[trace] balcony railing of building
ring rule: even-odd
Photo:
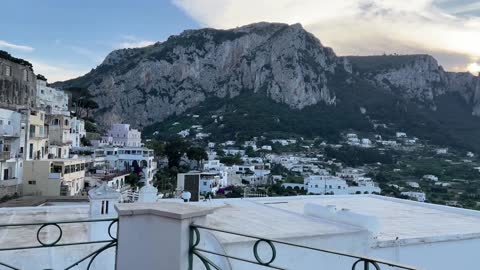
[[[342,257],[351,259],[351,264],[345,269],[360,270],[374,270],[393,269],[416,270],[414,267],[403,265],[384,260],[350,254],[333,250],[316,248],[279,240],[270,239],[252,235],[224,230],[206,226],[192,224],[190,227],[190,240],[189,263],[189,270],[194,270],[194,258],[197,257],[203,265],[205,270],[222,270],[221,265],[213,261],[211,256],[217,256],[224,259],[234,261],[260,266],[266,269],[277,269],[284,270],[293,268],[276,264],[278,246],[286,246],[295,249],[302,249],[307,252],[310,251]],[[206,249],[198,247],[201,241],[201,235],[200,231],[206,231],[232,235],[242,237],[248,239],[253,239],[252,244],[252,254],[251,258],[237,256]],[[270,256],[265,257],[260,254],[259,247],[265,244],[270,250]],[[307,268],[312,270],[312,267]]]
[[[48,136],[45,134],[44,133],[30,132],[29,135],[30,139],[46,139]]]
[[[32,227],[36,229],[36,239],[32,236],[32,245],[26,246],[19,246],[13,247],[8,245],[8,243],[0,243],[0,253],[4,252],[22,250],[27,250],[47,248],[58,248],[70,246],[87,245],[98,245],[102,244],[100,248],[97,249],[85,256],[82,256],[73,263],[61,268],[66,270],[73,269],[81,264],[82,266],[86,264],[87,268],[83,268],[89,270],[97,257],[106,250],[113,249],[116,251],[117,243],[117,234],[113,233],[113,228],[117,226],[119,220],[114,218],[107,219],[78,220],[68,221],[30,223],[0,224],[0,230],[7,230],[11,228],[25,228]],[[105,233],[109,235],[109,239],[105,239],[90,241],[86,241],[65,243],[63,238],[64,234],[63,229],[70,224],[100,223],[99,222],[109,224]],[[5,262],[0,261],[0,265],[2,269],[21,270],[19,266],[8,264]],[[45,239],[44,234],[50,230],[57,230],[57,236],[53,239]]]
[[[3,161],[8,160],[12,157],[12,153],[9,151],[2,151],[4,152],[0,152],[0,161]]]
[[[19,137],[19,131],[15,131],[13,127],[14,126],[10,126],[6,125],[8,126],[0,126],[0,137]]]

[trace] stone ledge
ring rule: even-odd
[[[214,208],[208,207],[202,207],[189,204],[185,203],[180,203],[160,202],[158,203],[132,203],[120,204],[114,205],[119,217],[124,216],[147,215],[154,215],[174,219],[179,219],[179,220],[203,216],[213,213]]]

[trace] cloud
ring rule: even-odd
[[[435,56],[440,55],[458,56],[459,58],[480,59],[480,18],[471,16],[462,16],[438,6],[439,2],[432,0],[344,0],[340,1],[322,0],[241,0],[172,0],[174,4],[203,26],[219,28],[231,28],[259,21],[282,22],[290,24],[300,22],[306,29],[314,34],[326,45],[332,47],[339,55],[363,55],[389,53],[413,53],[426,52]],[[439,62],[448,69],[453,69],[453,65],[451,61]],[[462,61],[463,70],[467,70],[467,66],[472,60],[468,62]]]
[[[12,43],[2,40],[0,40],[0,48],[4,48],[9,49],[26,52],[30,52],[34,51],[34,48],[29,46],[24,45],[20,45]]]
[[[142,40],[132,35],[123,35],[122,37],[123,41],[120,42],[114,46],[115,49],[132,48],[137,48],[149,46],[154,44],[155,42],[156,41],[146,40]]]
[[[85,68],[66,64],[54,63],[49,63],[45,61],[36,59],[28,59],[33,65],[35,73],[44,75],[48,80],[49,82],[62,81],[78,77],[85,74],[89,71],[89,68]]]

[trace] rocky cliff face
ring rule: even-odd
[[[367,80],[376,87],[415,102],[419,105],[433,110],[437,109],[436,98],[450,92],[458,92],[472,109],[472,114],[480,116],[480,79],[468,73],[454,73],[444,71],[433,57],[426,55],[347,57],[337,57],[332,49],[325,47],[311,34],[307,32],[298,24],[293,25],[266,23],[259,23],[228,30],[205,29],[185,31],[179,35],[170,37],[167,41],[142,48],[117,50],[110,53],[101,65],[84,76],[76,79],[56,84],[59,88],[84,87],[94,96],[100,107],[95,116],[102,123],[125,122],[141,127],[160,121],[171,115],[177,115],[201,103],[210,97],[231,98],[243,93],[260,93],[293,109],[300,109],[317,104],[335,105],[338,81]]]
[[[110,53],[101,65],[83,77],[56,85],[65,88],[72,86],[87,87],[89,91],[96,99],[100,107],[98,115],[100,121],[107,124],[118,121],[129,122],[138,126],[147,125],[161,120],[170,115],[179,114],[212,96],[227,98],[239,95],[241,91],[261,92],[276,101],[297,109],[318,103],[335,104],[335,92],[329,85],[329,80],[338,72],[350,72],[352,67],[342,58],[337,58],[332,49],[323,46],[318,39],[306,31],[298,24],[293,25],[260,23],[228,30],[203,29],[186,31],[179,35],[170,37],[167,41],[143,48],[118,50]]]
[[[353,64],[358,75],[370,80],[382,88],[387,89],[427,107],[433,110],[437,109],[435,98],[450,92],[458,92],[468,104],[472,106],[472,114],[478,116],[480,111],[479,95],[476,99],[480,78],[466,72],[457,73],[444,71],[443,69],[432,56],[426,55],[392,55],[384,56],[347,57]]]

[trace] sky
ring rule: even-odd
[[[480,72],[480,2],[469,0],[313,0],[93,0],[72,1],[52,0],[2,0],[2,9],[7,11],[0,18],[0,49],[32,62],[36,73],[45,75],[50,82],[68,79],[83,75],[100,64],[108,53],[115,49],[145,46],[163,40],[186,29],[196,29],[204,27],[231,28],[260,21],[300,23],[326,46],[332,47],[338,55],[356,55],[429,53],[434,56],[445,69],[453,71],[463,71]]]

